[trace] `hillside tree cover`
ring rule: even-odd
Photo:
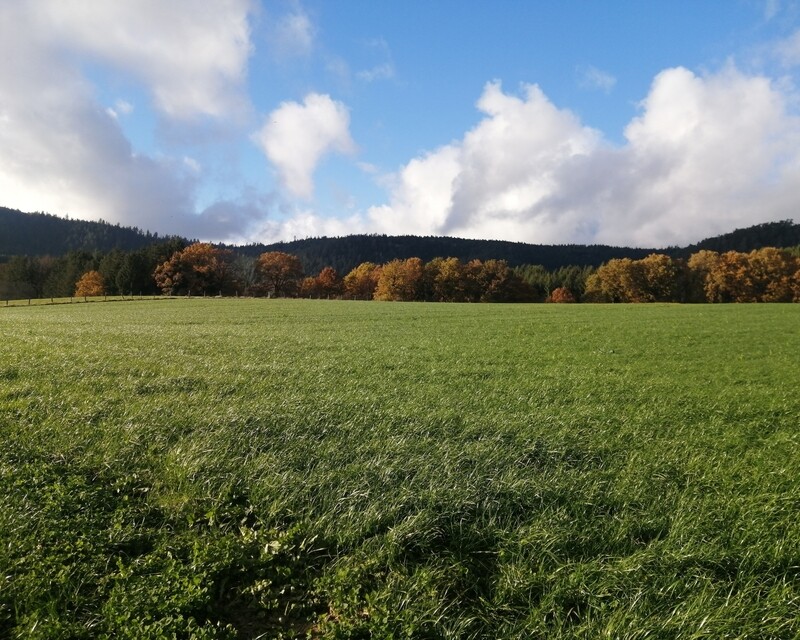
[[[525,265],[513,268],[504,260],[471,260],[465,263],[456,257],[436,257],[426,263],[420,258],[396,259],[381,265],[364,261],[343,277],[331,266],[325,267],[316,275],[305,276],[300,258],[284,252],[265,252],[254,259],[208,243],[186,244],[176,239],[131,252],[115,250],[106,253],[78,251],[59,257],[14,256],[0,266],[0,293],[5,299],[71,296],[79,279],[89,271],[99,272],[107,295],[151,294],[158,292],[169,295],[246,295],[280,297],[370,299],[388,301],[469,302],[541,302],[550,301],[619,302],[790,302],[800,300],[800,249],[767,247],[746,253],[700,250],[685,259],[654,252],[640,259],[614,258],[597,268],[575,265],[548,271],[543,265]]]
[[[123,251],[135,251],[150,245],[179,238],[175,236],[161,237],[157,234],[134,227],[125,227],[103,221],[89,221],[77,219],[64,218],[45,213],[26,213],[0,206],[0,256],[26,255],[33,256],[51,255],[56,257],[65,255],[73,251],[104,252],[116,249]]]

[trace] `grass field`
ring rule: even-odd
[[[278,638],[800,638],[800,305],[471,305],[197,299],[0,308],[0,638]]]

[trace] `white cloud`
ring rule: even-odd
[[[242,91],[248,57],[251,51],[248,15],[251,3],[247,0],[231,0],[199,6],[192,0],[121,0],[88,3],[82,0],[43,0],[28,4],[31,31],[49,43],[53,50],[64,49],[90,56],[102,64],[128,74],[148,87],[158,108],[172,118],[191,118],[199,116],[226,117],[242,113],[247,107],[247,100]]]
[[[262,128],[254,135],[254,139],[277,170],[286,189],[295,196],[307,199],[313,196],[313,174],[317,165],[325,154],[332,152],[348,154],[355,152],[355,145],[349,133],[349,111],[343,103],[333,100],[330,96],[311,93],[306,96],[302,104],[295,102],[284,102],[268,116]]]
[[[271,30],[269,42],[275,54],[280,58],[299,57],[306,57],[310,55],[314,47],[316,29],[309,16],[298,4],[293,11],[276,20]]]
[[[246,59],[246,24],[242,22],[245,3],[234,1],[199,10],[193,3],[130,2],[92,3],[92,16],[86,3],[44,0],[36,3],[0,3],[0,192],[4,205],[27,211],[40,210],[90,219],[103,219],[158,231],[197,237],[211,229],[221,239],[252,219],[245,215],[220,217],[215,210],[195,215],[197,168],[191,160],[136,153],[118,123],[118,118],[131,112],[132,104],[120,99],[109,110],[98,104],[96,87],[82,72],[86,60],[128,73],[146,84],[166,114],[177,117],[232,114],[238,107],[234,104],[235,84]],[[187,85],[193,85],[192,92],[182,94]]]
[[[800,65],[800,30],[797,30],[791,35],[776,42],[773,47],[773,51],[780,63],[787,67],[795,67]]]
[[[521,97],[505,94],[498,83],[488,84],[477,105],[486,117],[460,140],[412,160],[395,175],[388,205],[371,208],[365,216],[371,229],[392,233],[445,234],[477,238],[486,237],[542,243],[589,242],[659,246],[687,243],[740,226],[793,217],[800,185],[800,121],[787,110],[785,88],[764,77],[746,75],[731,65],[715,74],[701,77],[683,68],[667,69],[655,78],[640,114],[626,127],[626,144],[615,148],[568,111],[555,107],[537,86],[524,86]]]
[[[310,210],[300,209],[283,219],[273,219],[261,221],[253,230],[252,237],[254,241],[268,243],[283,240],[288,240],[322,236],[335,237],[368,232],[368,228],[362,216],[355,214],[347,218],[336,218],[321,216]]]
[[[578,82],[580,87],[589,90],[600,90],[607,94],[611,92],[617,81],[615,77],[609,73],[601,70],[593,66],[587,66],[585,67],[578,67],[577,71],[578,75]]]

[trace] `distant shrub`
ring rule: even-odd
[[[565,287],[558,287],[552,291],[548,299],[549,302],[556,303],[572,303],[576,302],[575,297],[569,289]]]

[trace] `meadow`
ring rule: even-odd
[[[798,638],[800,624],[800,305],[528,305],[193,299],[0,308],[0,637],[22,638]]]

